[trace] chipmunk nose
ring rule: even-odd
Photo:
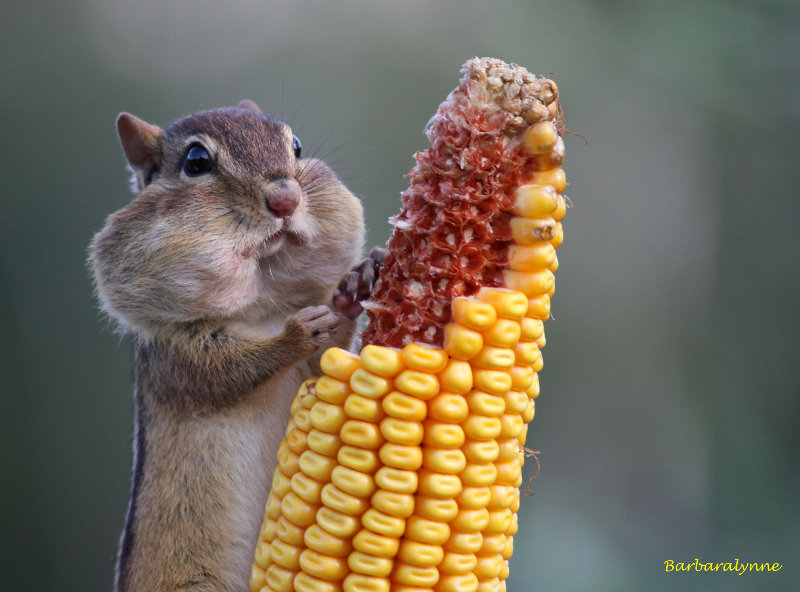
[[[283,179],[272,181],[267,184],[264,191],[264,198],[267,209],[275,216],[281,218],[286,218],[292,215],[300,203],[301,197],[301,189],[296,181]]]

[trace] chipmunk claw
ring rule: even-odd
[[[370,256],[355,267],[342,278],[334,293],[333,302],[334,306],[345,316],[352,319],[356,318],[363,310],[361,302],[368,299],[376,282],[378,281],[380,268],[385,259],[387,250],[384,248],[376,247],[370,252]]]

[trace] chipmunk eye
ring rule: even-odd
[[[193,145],[187,153],[184,163],[184,170],[187,175],[191,177],[205,174],[211,171],[214,164],[207,150],[200,145]]]
[[[300,158],[301,156],[302,148],[301,143],[297,136],[293,136],[293,146],[294,154],[296,158]]]

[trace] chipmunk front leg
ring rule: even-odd
[[[158,337],[137,340],[136,349],[137,384],[144,390],[153,394],[159,403],[183,409],[197,411],[217,409],[240,401],[258,385],[311,356],[328,340],[344,320],[326,305],[305,307],[287,318],[283,332],[276,336],[257,339],[233,334],[222,325],[206,322],[175,325]]]

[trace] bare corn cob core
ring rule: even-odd
[[[444,327],[451,319],[450,304],[455,297],[472,295],[482,286],[506,286],[503,270],[509,268],[509,248],[514,240],[511,222],[516,188],[536,181],[536,172],[552,171],[557,192],[563,191],[563,172],[558,168],[563,157],[563,145],[557,132],[558,100],[556,85],[548,79],[537,79],[524,69],[492,59],[476,59],[465,64],[462,82],[440,106],[427,131],[432,147],[417,154],[409,188],[403,195],[403,210],[391,220],[395,227],[389,242],[389,254],[380,272],[383,279],[373,294],[368,309],[370,323],[363,335],[363,342],[399,347],[413,341],[442,345]]]
[[[292,406],[292,416],[281,447],[252,571],[251,591],[302,592],[484,592],[504,590],[517,524],[527,424],[533,418],[544,344],[543,322],[548,318],[557,262],[555,252],[563,237],[560,221],[565,211],[558,95],[553,81],[536,79],[522,68],[487,58],[466,63],[462,82],[439,109],[428,132],[433,147],[419,154],[402,212],[397,217],[381,279],[368,306],[370,321],[359,356],[333,347],[320,359],[324,376],[304,382]]]

